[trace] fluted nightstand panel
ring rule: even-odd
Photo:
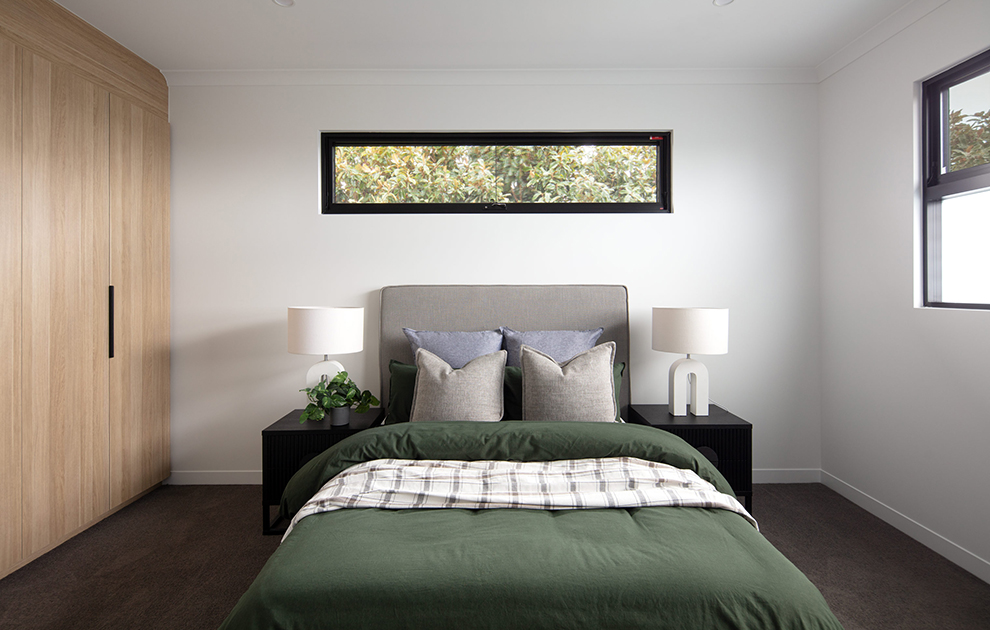
[[[630,408],[630,421],[655,427],[679,436],[711,460],[729,483],[738,496],[743,497],[747,510],[752,511],[752,424],[711,403],[708,416],[674,416],[669,413],[667,405],[652,405],[632,404]]]
[[[373,424],[381,413],[381,409],[372,409],[363,414],[358,414],[351,410],[352,423],[346,426],[331,426],[328,417],[322,421],[299,423],[302,409],[296,409],[262,431],[263,469],[263,533],[268,534],[281,533],[275,527],[278,519],[272,521],[272,508],[280,504],[283,491],[291,478],[305,463],[340,441],[355,434]]]

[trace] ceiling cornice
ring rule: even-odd
[[[433,85],[458,86],[481,85],[485,86],[592,85],[649,85],[770,84],[813,84],[819,82],[814,68],[755,68],[727,69],[597,69],[575,70],[278,70],[230,71],[163,71],[170,87],[185,86],[303,86],[326,85],[330,86],[359,85],[363,86],[400,85],[426,86]]]
[[[904,30],[948,2],[950,0],[915,0],[890,16],[818,65],[816,71],[818,83],[823,81]]]

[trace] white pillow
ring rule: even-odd
[[[427,350],[420,348],[416,353],[417,372],[410,416],[410,422],[434,421],[463,421],[496,422],[503,417],[503,379],[507,352],[503,350],[473,359],[461,368],[455,369],[442,359]]]
[[[610,340],[559,364],[546,354],[525,345],[521,349],[522,379],[522,420],[550,421],[615,422],[618,414],[614,388],[613,367],[615,343]]]

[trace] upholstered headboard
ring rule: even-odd
[[[414,356],[402,328],[439,331],[469,331],[492,330],[505,326],[521,331],[542,330],[586,330],[601,326],[605,329],[598,342],[614,341],[616,345],[616,362],[626,363],[619,403],[624,418],[630,401],[628,293],[626,287],[619,285],[406,285],[384,287],[381,291],[380,369],[383,405],[387,404],[389,392],[389,361],[395,360],[410,364],[414,363]]]

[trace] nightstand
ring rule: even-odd
[[[634,404],[630,406],[630,422],[649,425],[672,433],[679,436],[706,456],[724,476],[738,496],[743,497],[747,511],[752,512],[752,424],[717,406],[709,403],[709,416],[673,416],[668,411],[668,404],[652,405]]]
[[[262,431],[263,467],[263,534],[281,534],[284,530],[275,529],[281,519],[277,514],[273,523],[271,507],[279,507],[282,493],[293,474],[307,462],[334,444],[369,427],[380,423],[382,410],[375,408],[359,415],[352,409],[350,413],[351,423],[344,426],[331,426],[329,417],[319,421],[299,422],[303,409],[296,409]]]

